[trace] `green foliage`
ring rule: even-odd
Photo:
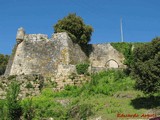
[[[42,94],[39,96],[33,97],[31,101],[29,100],[31,99],[24,99],[21,103],[21,105],[23,109],[23,117],[28,120],[30,119],[27,119],[27,116],[31,116],[31,117],[33,120],[52,117],[53,118],[57,120],[61,120],[65,119],[66,120],[75,119],[80,120],[80,118],[83,119],[81,118],[85,119],[92,114],[92,106],[91,104],[81,103],[83,104],[78,104],[77,101],[69,102],[65,105],[63,105],[60,103],[56,101],[60,99],[59,97],[64,97],[62,96],[56,96],[53,94],[59,94],[54,92],[53,91],[51,88],[47,88],[42,90]],[[76,89],[72,89],[73,92]],[[64,100],[65,100],[65,98],[61,98]],[[71,90],[70,88],[68,91]]]
[[[23,112],[23,118],[26,120],[32,120],[35,116],[35,107],[34,109],[32,99],[29,99],[22,101],[21,104]]]
[[[122,42],[119,42],[115,43],[111,43],[112,46],[118,51],[123,54],[125,58],[124,63],[126,66],[127,64],[127,69],[124,71],[128,74],[132,73],[131,72],[131,67],[133,63],[133,49],[141,45],[146,44],[144,43],[130,43]]]
[[[83,120],[81,119],[86,120],[88,119],[86,118],[94,113],[92,111],[93,107],[91,104],[79,104],[81,105],[77,104],[75,105],[70,108],[68,113],[70,118],[73,118],[77,120]]]
[[[85,63],[80,63],[82,64],[77,64],[76,67],[77,73],[80,74],[87,74],[88,70],[89,64]]]
[[[98,73],[92,76],[92,79],[89,86],[87,86],[90,94],[99,94],[112,95],[116,92],[119,91],[123,91],[131,89],[133,89],[134,83],[134,81],[129,77],[125,75],[123,71],[119,70],[108,70],[110,71],[106,71],[99,73]]]
[[[133,54],[134,62],[132,69],[133,74],[136,79],[136,88],[143,91],[144,93],[151,94],[160,91],[160,81],[159,83],[160,77],[160,43],[160,38],[155,38],[151,43],[145,44],[140,46],[136,48],[135,49]]]
[[[11,120],[15,120],[19,119],[22,113],[22,108],[21,110],[20,102],[17,98],[20,90],[20,87],[18,83],[14,82],[12,82],[9,87],[8,92],[7,90],[7,95],[6,99],[7,103],[8,115],[8,119]]]
[[[46,80],[45,84],[44,82],[42,86],[43,86],[50,88],[56,88],[57,84],[56,82],[51,80],[51,77],[47,77]]]
[[[5,71],[9,58],[9,56],[7,55],[0,54],[0,75],[3,75]]]
[[[111,43],[112,46],[117,50],[123,54],[125,58],[124,64],[129,65],[132,63],[132,58],[133,60],[132,55],[132,43],[120,42],[116,43]]]
[[[18,75],[10,75],[10,77],[9,75],[7,79],[10,80],[16,79],[16,76]]]
[[[31,83],[30,81],[26,86],[26,88],[34,88],[32,84]]]
[[[65,85],[65,90],[61,91],[62,92],[54,93],[53,96],[56,97],[70,97],[68,96],[75,97],[80,96],[80,95],[84,97],[97,94],[112,95],[116,92],[119,91],[133,90],[134,86],[134,81],[123,72],[124,71],[118,70],[110,70],[102,72],[92,75],[92,77],[91,81],[87,83],[80,87],[67,85],[66,87]]]
[[[22,109],[23,114],[22,115],[23,119],[28,120],[32,119],[34,120],[47,119],[51,117],[57,120],[75,120],[73,119],[79,120],[83,119],[84,120],[92,118],[92,116],[96,115],[97,116],[102,116],[102,119],[111,119],[115,118],[117,113],[125,113],[127,109],[129,113],[135,113],[144,113],[147,111],[136,110],[130,105],[131,99],[135,98],[137,95],[137,91],[134,91],[133,87],[134,85],[134,81],[122,71],[120,70],[108,70],[110,71],[106,71],[95,74],[92,75],[92,79],[90,82],[86,83],[82,86],[71,86],[67,85],[64,90],[58,92],[54,92],[52,88],[43,88],[41,92],[41,95],[30,98],[26,98],[22,100],[20,105]],[[6,111],[7,111],[5,104],[5,101],[0,101],[0,106],[4,110],[0,110],[0,114],[4,114],[3,118],[7,118],[9,117],[5,117]],[[121,98],[125,96],[125,99]]]
[[[66,17],[64,17],[61,21],[60,19],[56,25],[54,25],[54,27],[55,33],[60,32],[67,32],[71,38],[75,43],[83,44],[87,44],[90,40],[93,30],[94,29],[90,26],[89,25],[85,25],[85,23],[84,23],[82,18],[78,16],[75,15],[77,14],[70,14]]]
[[[4,100],[0,100],[0,118],[3,120],[7,120],[8,116],[7,118],[7,109],[5,105],[6,105],[6,101]]]
[[[42,90],[41,94],[46,97],[53,97],[54,94],[52,89],[50,88],[46,88]]]
[[[53,90],[51,88],[47,88],[42,90],[42,94],[40,96],[36,96],[32,98],[31,103],[28,103],[28,99],[24,99],[22,102],[23,113],[23,117],[28,117],[26,116],[28,113],[28,116],[32,117],[33,120],[39,120],[39,119],[52,117],[56,119],[56,120],[60,120],[67,117],[67,108],[65,108],[60,104],[56,102],[53,98],[53,94],[54,94]],[[30,111],[31,109],[32,113]],[[30,120],[29,118],[28,120]],[[31,107],[28,107],[29,106]]]

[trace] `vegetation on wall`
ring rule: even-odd
[[[77,64],[76,67],[77,73],[80,74],[87,74],[88,72],[88,70],[89,64],[85,63],[80,63],[82,64]]]
[[[58,21],[58,23],[54,25],[54,27],[55,33],[60,32],[67,32],[73,41],[73,42],[81,44],[86,44],[90,41],[93,30],[94,29],[90,26],[85,24],[82,18],[78,16],[75,14],[69,14],[69,15],[65,17],[61,20]]]
[[[130,74],[132,70],[131,71],[132,67],[131,69],[133,62],[133,50],[137,47],[146,43],[132,43],[122,42],[118,42],[116,43],[111,43],[112,46],[118,51],[123,54],[125,58],[124,63],[126,65],[127,65],[126,73],[129,74]]]
[[[111,43],[112,46],[117,50],[123,54],[125,58],[124,64],[126,65],[130,65],[132,61],[132,43],[120,42],[116,43]]]

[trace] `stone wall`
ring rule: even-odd
[[[26,35],[24,36],[24,40],[19,43],[15,52],[14,58],[12,61],[12,65],[8,65],[12,67],[7,67],[5,75],[12,75],[31,74],[41,74],[44,76],[52,76],[57,74],[60,70],[60,66],[62,66],[69,65],[68,70],[74,68],[70,65],[72,64],[76,64],[80,62],[86,61],[88,58],[85,54],[81,49],[79,45],[73,43],[72,41],[66,33],[58,33],[53,35],[51,39],[48,39],[47,35],[41,34],[32,34]]]
[[[12,82],[17,82],[20,86],[20,92],[18,96],[19,99],[26,98],[24,97],[39,95],[41,90],[43,86],[44,80],[43,76],[34,74],[32,75],[22,75],[14,76],[16,75],[6,77],[2,76],[0,78],[0,99],[5,99],[6,97],[7,90],[9,86]]]
[[[89,60],[91,64],[92,70],[93,72],[94,70],[94,72],[108,69],[113,68],[125,68],[124,63],[123,65],[124,58],[123,54],[120,53],[115,49],[108,43],[109,44],[100,44],[90,45],[90,51],[91,51],[90,53]]]
[[[80,63],[88,60],[88,58],[85,53],[84,53],[79,45],[72,42],[72,41],[68,35],[67,33],[63,32],[62,33],[58,33],[54,34],[53,35],[51,39],[53,41],[59,46],[58,49],[60,49],[61,59],[61,63],[64,64],[73,64],[71,65],[75,64],[74,65],[78,63]]]
[[[51,77],[51,81],[56,83],[56,87],[53,88],[54,91],[59,91],[64,89],[66,87],[64,86],[70,85],[79,86],[91,80],[91,76],[81,75],[77,75],[73,73],[72,74],[60,76],[59,77],[55,76],[57,77]],[[47,83],[49,83],[48,81]]]
[[[61,74],[65,74],[76,73],[75,65],[80,63],[89,62],[91,66],[91,70],[90,70],[92,73],[92,67],[94,71],[105,70],[109,68],[124,68],[123,62],[124,58],[123,55],[116,50],[109,44],[101,44],[89,45],[88,48],[89,54],[84,52],[81,47],[77,44],[73,43],[69,36],[65,32],[53,34],[50,40],[47,35],[41,34],[25,34],[24,29],[22,29],[22,28],[18,30],[17,35],[17,47],[15,53],[14,58],[11,63],[13,63],[8,65],[5,75],[9,75],[34,74],[41,74],[44,76],[53,76]]]
[[[30,74],[38,74],[47,75],[54,74],[57,67],[56,61],[57,61],[60,55],[60,51],[58,50],[57,49],[54,42],[47,39],[46,35],[40,35],[42,34],[37,35],[33,34],[34,35],[26,35],[24,40],[18,45],[15,55],[15,59],[14,59],[10,73],[10,75]]]
[[[9,84],[14,80],[9,78],[16,75],[15,80],[19,83],[21,88],[21,92],[18,98],[23,98],[29,95],[36,95],[40,93],[40,89],[43,81],[45,86],[45,84],[52,84],[56,83],[58,85],[53,89],[58,90],[63,89],[65,85],[79,85],[91,79],[89,78],[91,77],[82,75],[77,75],[76,70],[76,64],[88,62],[90,64],[89,68],[89,72],[92,73],[113,68],[126,68],[123,64],[124,56],[116,50],[109,44],[97,44],[88,46],[88,53],[85,53],[83,49],[77,44],[73,43],[69,36],[65,32],[53,34],[50,40],[47,35],[43,34],[25,34],[24,29],[20,28],[17,33],[17,37],[16,38],[17,42],[15,50],[10,58],[5,74],[5,77],[0,77],[0,98],[4,98]],[[50,78],[49,80],[46,78]]]
[[[40,94],[42,89],[46,87],[54,88],[53,89],[53,91],[59,91],[63,89],[64,89],[65,86],[70,85],[74,85],[79,86],[86,82],[91,80],[91,78],[90,76],[82,75],[77,75],[73,73],[72,74],[66,75],[57,76],[47,77],[43,77],[42,75],[36,74],[24,75],[20,75],[2,76],[0,78],[0,99],[5,99],[7,94],[7,90],[12,82],[15,82],[19,84],[20,86],[20,92],[18,96],[18,99],[23,99],[30,96],[36,96]]]
[[[13,49],[12,52],[12,53],[9,59],[8,64],[5,71],[5,75],[9,75],[11,71],[11,66],[12,68],[13,61],[15,57],[15,53],[17,49],[17,44],[16,44]]]

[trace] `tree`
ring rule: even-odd
[[[144,93],[151,94],[160,91],[160,38],[156,38],[151,42],[146,44],[142,44],[142,45],[134,49],[133,56],[133,63],[132,70],[133,74],[136,79],[136,88],[143,91]]]
[[[82,18],[78,16],[75,15],[77,14],[70,14],[66,17],[64,17],[61,21],[60,19],[56,25],[54,25],[54,27],[55,33],[60,32],[67,32],[73,41],[73,42],[81,44],[86,44],[90,41],[93,30],[94,29],[90,26],[89,25],[85,25],[85,23],[84,23]]]
[[[0,54],[0,75],[4,74],[6,68],[9,58],[9,56],[7,55]]]

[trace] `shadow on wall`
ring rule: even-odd
[[[90,55],[94,50],[93,46],[90,44],[82,44],[78,45],[80,46],[82,51],[83,51],[88,58]]]

